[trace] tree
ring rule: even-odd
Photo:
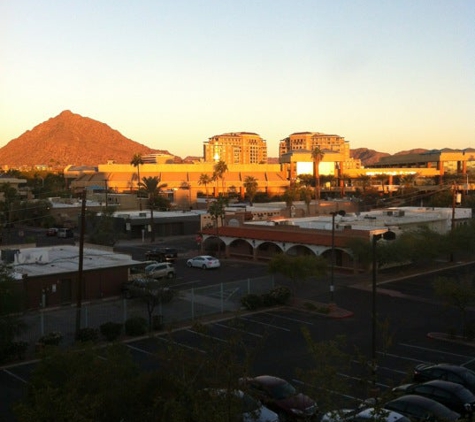
[[[316,189],[315,193],[315,197],[317,201],[320,199],[320,178],[319,167],[320,163],[323,159],[324,155],[324,152],[317,146],[311,151],[311,155],[313,160],[315,184]]]
[[[304,186],[300,188],[301,195],[306,205],[307,211],[307,215],[310,215],[310,206],[312,198],[313,193],[313,189],[309,186]]]
[[[226,163],[222,160],[220,160],[214,165],[213,178],[215,181],[216,179],[217,187],[217,194],[219,190],[218,185],[218,181],[221,180],[222,186],[222,193],[225,194],[224,183],[224,176],[227,171],[228,171],[228,167]]]
[[[99,353],[91,347],[81,346],[81,350],[54,348],[47,350],[46,355],[35,368],[30,381],[26,399],[16,405],[14,411],[18,422],[61,420],[75,422],[95,421],[100,422],[147,420],[143,405],[146,399],[141,388],[141,376],[138,366],[134,363],[127,347],[121,344],[108,346]]]
[[[157,199],[160,195],[161,191],[168,185],[166,184],[160,184],[160,178],[157,176],[145,177],[140,181],[139,186],[147,195],[149,208],[151,212],[151,242],[155,242],[155,236],[154,219],[153,212],[156,206]]]
[[[18,313],[22,308],[22,302],[23,296],[21,292],[21,282],[17,280],[13,277],[13,271],[11,267],[3,263],[0,263],[0,362],[10,358],[10,352],[16,336],[22,333],[27,328],[22,320],[18,317]]]
[[[216,230],[216,235],[218,243],[218,257],[220,254],[220,249],[219,226],[219,220],[221,223],[221,227],[224,223],[225,209],[228,205],[228,198],[222,194],[219,194],[218,198],[210,204],[209,209],[209,213],[213,219]]]
[[[274,255],[268,265],[268,271],[272,274],[279,273],[289,278],[293,286],[295,294],[300,283],[307,281],[311,277],[317,277],[325,274],[327,270],[327,261],[320,256],[306,255],[290,256],[284,253]]]
[[[137,181],[138,189],[140,186],[140,165],[144,164],[142,157],[143,156],[139,153],[135,153],[130,163],[132,165],[137,168]],[[140,198],[139,201],[140,210],[142,210],[142,204]]]
[[[117,208],[109,206],[110,207],[105,208],[101,214],[96,214],[96,212],[91,212],[86,214],[86,218],[88,225],[88,230],[89,234],[88,238],[89,242],[100,245],[111,246],[115,244],[119,237],[119,232],[115,229],[114,224],[115,219],[114,219],[113,215]]]
[[[169,303],[174,298],[176,291],[170,288],[171,284],[169,278],[159,279],[155,279],[150,277],[144,276],[144,278],[135,281],[129,288],[129,289],[133,290],[132,297],[138,297],[142,302],[146,304],[148,317],[149,331],[153,331],[154,326],[153,321],[153,315],[154,311],[158,306],[161,315],[161,306],[165,303]]]
[[[257,179],[253,176],[246,176],[244,180],[244,181],[243,185],[246,191],[246,194],[249,199],[250,204],[251,206],[253,205],[253,201],[258,189],[258,184]]]
[[[211,182],[212,184],[213,179],[212,176],[208,175],[209,174],[202,173],[199,178],[198,180],[198,184],[200,185],[204,185],[205,187],[206,198],[207,208],[209,203],[208,186]]]
[[[298,187],[295,183],[291,183],[289,187],[286,190],[283,195],[283,198],[286,203],[287,207],[291,208],[294,202],[299,200],[300,196],[300,192]]]
[[[140,177],[140,166],[144,164],[143,157],[142,159],[142,154],[138,153],[137,153],[135,154],[134,154],[132,159],[130,163],[132,165],[136,168],[137,168],[137,185],[139,186],[141,180]]]
[[[443,277],[437,277],[434,283],[434,288],[436,295],[443,299],[446,307],[453,307],[460,312],[462,325],[462,336],[467,339],[473,340],[475,336],[474,327],[469,327],[467,320],[468,307],[475,305],[475,278],[466,276],[468,277],[458,279]]]

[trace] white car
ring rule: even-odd
[[[194,267],[204,269],[220,268],[220,260],[212,256],[206,255],[200,255],[202,256],[197,256],[193,258],[188,259],[186,263],[188,267]]]
[[[356,409],[347,409],[331,411],[323,415],[320,422],[361,422],[367,420],[369,422],[373,421],[390,422],[411,422],[407,417],[396,412],[384,409],[369,408],[363,409],[360,408]]]
[[[233,403],[232,404],[240,414],[242,412],[242,419],[238,417],[236,421],[241,420],[244,422],[279,422],[279,415],[263,405],[260,401],[255,399],[246,393],[240,390],[233,390],[230,396],[227,396],[227,391],[224,389],[206,389],[205,391],[207,395],[209,395],[211,399],[222,400],[227,400],[227,398],[231,398]],[[230,403],[226,403],[226,407],[230,405]]]

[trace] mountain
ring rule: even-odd
[[[377,151],[365,148],[351,149],[351,157],[356,159],[360,159],[363,166],[366,167],[370,167],[375,164],[379,162],[381,158],[392,155],[392,154]],[[414,149],[405,151],[401,151],[394,154],[393,155],[420,154],[429,151],[426,149],[422,149],[418,148]]]
[[[130,163],[134,154],[167,153],[167,151],[158,151],[124,137],[121,133],[98,121],[78,115],[67,110],[33,128],[10,142],[0,149],[0,166],[6,166],[14,168],[26,168],[39,165],[51,168],[63,168],[70,164],[88,166],[96,166],[101,163],[105,163],[109,160],[113,160],[117,163]]]

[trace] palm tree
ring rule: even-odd
[[[320,198],[320,182],[319,165],[321,161],[322,161],[324,156],[324,152],[317,146],[311,151],[311,155],[313,160],[314,173],[315,181],[315,191],[316,195],[315,196],[317,202]]]
[[[253,176],[246,176],[244,180],[244,181],[243,185],[246,191],[247,197],[248,195],[250,205],[252,206],[253,204],[253,200],[258,190],[258,184],[257,179]]]
[[[224,174],[228,171],[228,167],[226,163],[222,160],[219,160],[214,166],[213,178],[216,180],[217,184],[217,190],[219,190],[218,185],[218,180],[221,179],[222,183],[222,192],[224,195]]]
[[[210,184],[213,180],[212,176],[208,175],[209,174],[202,173],[199,178],[198,180],[198,184],[200,185],[204,185],[205,187],[206,197],[207,209],[208,207],[209,200],[208,189],[208,184]]]
[[[143,156],[139,153],[135,153],[130,163],[132,165],[137,168],[137,181],[138,187],[140,184],[140,165],[144,164],[142,157]],[[142,210],[142,204],[140,198],[139,201],[140,210]]]
[[[140,189],[146,193],[148,198],[149,208],[151,212],[151,242],[155,242],[155,236],[154,221],[153,212],[155,205],[156,200],[163,188],[167,187],[167,184],[160,184],[160,179],[157,175],[152,177],[144,177],[139,184]]]

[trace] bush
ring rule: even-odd
[[[76,340],[80,342],[97,342],[99,338],[99,330],[94,328],[83,328],[78,331],[77,335]]]
[[[262,306],[262,300],[261,296],[254,294],[249,294],[247,295],[242,297],[241,299],[241,303],[246,309],[251,310],[255,310]]]
[[[28,343],[23,341],[19,341],[17,342],[11,342],[4,345],[0,350],[0,362],[10,361],[16,359],[23,360],[28,348]]]
[[[146,334],[148,325],[146,319],[142,317],[133,317],[128,319],[125,323],[125,331],[126,335],[131,336],[138,336]]]
[[[103,324],[100,327],[100,331],[102,335],[108,342],[112,342],[114,341],[121,335],[123,327],[123,324],[120,323],[108,322]]]
[[[46,334],[39,339],[38,342],[44,345],[51,345],[55,346],[59,345],[63,338],[63,335],[59,332],[53,332]]]
[[[277,286],[270,291],[269,294],[273,299],[275,304],[282,305],[288,304],[290,300],[291,296],[291,291],[288,287],[284,286]]]
[[[152,320],[152,328],[154,331],[158,331],[162,329],[163,327],[163,315],[153,315]]]

